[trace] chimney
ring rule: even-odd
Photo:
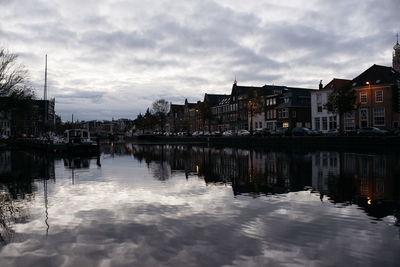
[[[319,90],[323,89],[323,87],[322,80],[320,80],[319,86]]]

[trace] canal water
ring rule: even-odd
[[[103,147],[99,158],[52,158],[30,152],[12,151],[0,151],[0,266],[398,266],[400,260],[400,156],[395,153],[316,151],[305,152],[293,150],[269,151],[191,146],[113,144]]]

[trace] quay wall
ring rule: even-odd
[[[400,150],[400,137],[394,136],[385,136],[381,137],[369,136],[267,136],[263,137],[257,136],[247,136],[217,137],[199,137],[155,136],[150,135],[146,136],[141,136],[134,138],[127,138],[127,141],[131,141],[139,143],[184,144],[235,147],[260,148],[276,148],[323,149],[346,150],[374,150],[378,149],[387,150]]]

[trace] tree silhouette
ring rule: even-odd
[[[325,106],[329,112],[339,114],[340,118],[340,122],[339,127],[341,133],[343,131],[344,119],[344,114],[348,113],[356,109],[357,107],[355,103],[356,99],[356,95],[355,91],[350,84],[342,87],[335,88],[332,92],[328,97],[328,100]]]
[[[203,101],[205,102],[201,102],[198,104],[198,108],[199,110],[203,128],[203,132],[204,134],[205,126],[206,122],[208,122],[208,129],[210,132],[211,128],[211,123],[215,116],[212,112],[212,108],[211,104],[207,101]]]
[[[166,122],[168,112],[170,107],[169,102],[164,99],[160,99],[152,103],[152,113],[155,117],[157,120],[162,132],[164,131],[164,129]]]
[[[250,116],[250,132],[252,135],[253,131],[253,119],[255,115],[261,113],[264,109],[264,100],[263,95],[261,90],[257,88],[251,88],[253,89],[249,90],[248,96],[247,101],[248,99],[248,112]]]

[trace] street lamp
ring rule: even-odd
[[[370,102],[369,107],[369,127],[372,127],[372,121],[373,123],[372,114],[372,94],[371,85],[369,81],[366,81],[366,83],[369,87],[369,91],[370,97],[369,97],[370,99],[369,104]]]

